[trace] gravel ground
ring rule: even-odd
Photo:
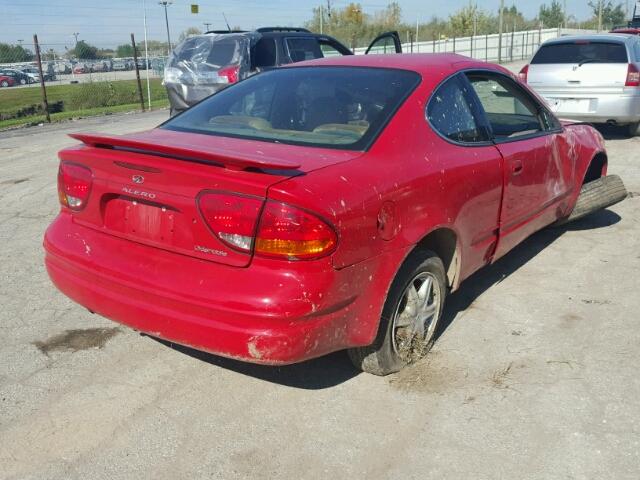
[[[472,277],[449,300],[444,327],[429,359],[390,377],[380,378],[356,372],[343,352],[291,367],[273,368],[244,364],[160,343],[90,313],[58,293],[49,281],[43,266],[42,235],[59,208],[56,192],[57,150],[74,142],[64,134],[78,130],[120,133],[150,128],[166,118],[167,111],[100,118],[0,133],[0,332],[0,478],[40,479],[217,478],[310,478],[637,479],[640,469],[639,286],[640,254],[640,138],[624,139],[608,134],[610,172],[622,175],[633,198],[567,227],[539,232],[503,259]]]

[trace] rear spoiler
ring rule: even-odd
[[[217,147],[203,146],[194,147],[177,143],[173,141],[165,142],[155,138],[147,140],[133,136],[123,136],[96,134],[73,133],[68,135],[90,147],[127,150],[145,154],[151,154],[220,165],[236,170],[243,170],[248,168],[294,170],[299,168],[301,164],[260,154],[248,154],[222,149]]]

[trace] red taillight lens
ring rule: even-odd
[[[283,258],[291,260],[318,258],[330,254],[335,248],[337,244],[337,236],[334,230],[324,221],[313,214],[290,205],[273,201],[267,201],[261,219],[255,244],[255,255]]]
[[[89,168],[80,165],[63,162],[60,165],[58,175],[58,187],[59,199],[62,205],[74,210],[78,211],[85,207],[91,190],[93,174]]]
[[[239,78],[239,65],[231,66],[221,68],[218,72],[218,76],[221,77],[226,78],[228,83],[236,83]]]
[[[526,83],[527,81],[529,66],[530,65],[525,65],[520,71],[518,77],[519,75],[519,79],[523,82]]]
[[[252,247],[259,215],[263,200],[255,197],[250,197],[233,194],[211,192],[200,194],[198,202],[200,211],[206,223],[217,237],[226,244],[235,249],[249,253]]]
[[[633,64],[628,64],[628,71],[625,86],[630,87],[640,87],[640,72],[638,68]]]
[[[234,249],[248,253],[253,249],[256,255],[291,260],[314,259],[330,254],[337,246],[337,235],[330,225],[315,215],[299,208],[283,203],[267,200],[263,209],[263,199],[230,193],[205,192],[198,197],[198,205],[203,218],[214,234],[224,243]]]

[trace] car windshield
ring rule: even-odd
[[[543,45],[538,51],[532,59],[531,64],[554,64],[599,63],[627,63],[628,59],[625,44],[617,42],[603,42],[601,41],[593,42],[586,40],[575,40],[571,42]]]
[[[165,123],[162,128],[181,131],[293,144],[364,150],[375,138],[403,101],[419,83],[420,77],[416,72],[382,68],[336,67],[297,67],[271,70],[249,78],[212,96]]]

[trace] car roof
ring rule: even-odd
[[[581,40],[590,41],[604,41],[624,43],[635,40],[635,36],[622,33],[604,33],[602,34],[576,35],[569,35],[545,41],[542,45],[569,43]]]
[[[436,72],[440,74],[452,73],[463,68],[494,69],[492,70],[507,72],[504,68],[493,64],[472,59],[461,55],[449,53],[422,53],[418,54],[382,54],[335,56],[301,62],[287,65],[286,68],[294,68],[306,66],[351,66],[358,67],[391,68],[414,71],[423,74],[432,74]]]

